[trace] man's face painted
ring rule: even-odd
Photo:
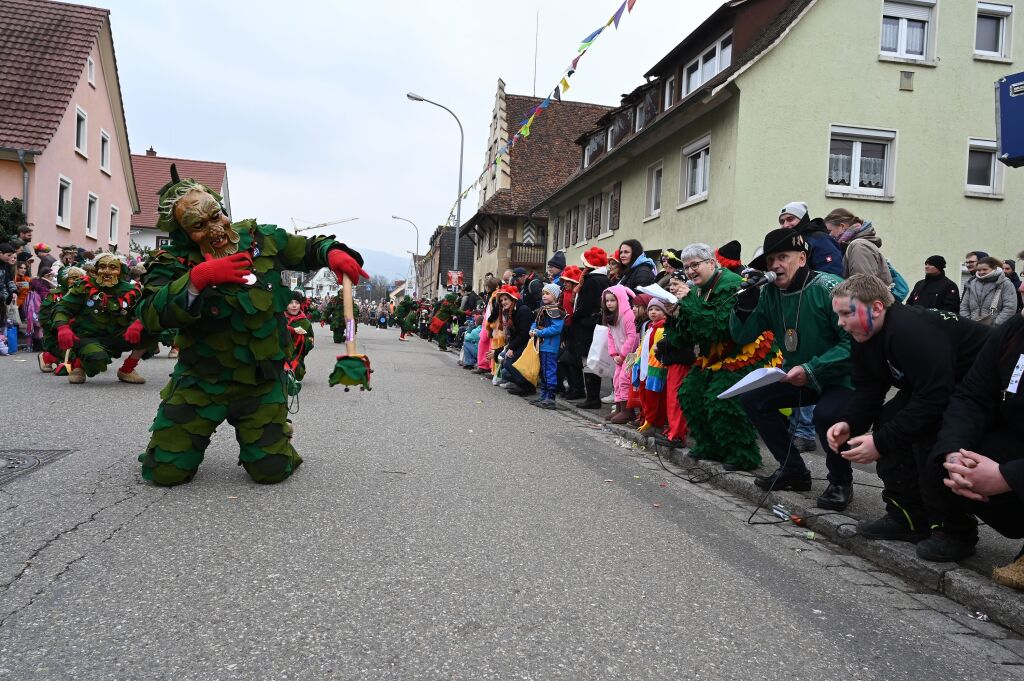
[[[214,197],[206,192],[194,190],[189,192],[175,203],[173,212],[175,219],[186,232],[191,240],[199,246],[203,254],[209,254],[215,257],[221,257],[237,252],[240,237],[231,225],[230,220],[223,212],[220,205]]]
[[[119,282],[121,274],[121,263],[117,258],[109,257],[104,257],[98,261],[92,278],[96,285],[102,288],[109,288],[113,287]]]
[[[838,318],[838,325],[848,332],[855,341],[862,343],[870,339],[876,333],[876,323],[878,315],[873,304],[867,304],[852,298],[846,296],[833,298],[832,307]]]

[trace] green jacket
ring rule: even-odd
[[[231,284],[207,287],[189,304],[188,288],[190,268],[204,261],[200,251],[182,238],[174,240],[168,248],[151,255],[144,278],[145,294],[138,307],[138,315],[148,332],[158,334],[166,329],[178,329],[179,357],[171,380],[191,385],[202,382],[209,391],[217,383],[232,382],[255,385],[267,380],[279,379],[292,344],[283,313],[293,294],[282,280],[282,271],[315,271],[327,265],[327,256],[330,249],[344,246],[329,237],[320,236],[308,238],[291,234],[272,225],[257,225],[253,219],[233,224],[241,238],[238,249],[252,251],[255,282],[251,285]]]
[[[678,315],[670,318],[666,323],[666,337],[673,346],[679,347],[699,345],[700,355],[706,357],[712,354],[712,345],[732,341],[729,331],[729,322],[734,300],[730,294],[739,288],[743,278],[731,271],[723,268],[710,293],[705,289],[694,287],[687,296],[680,301]]]
[[[808,386],[820,393],[827,386],[838,385],[852,389],[850,350],[851,339],[847,333],[839,328],[837,316],[831,307],[831,292],[843,279],[831,274],[810,271],[801,297],[800,291],[786,292],[771,284],[762,289],[757,306],[743,322],[734,311],[730,317],[730,331],[734,340],[741,345],[754,341],[764,330],[772,330],[776,337],[776,343],[782,350],[786,370],[802,365],[808,376]],[[785,348],[786,330],[795,326],[798,334],[798,346],[792,353]],[[798,301],[801,308],[797,325]]]
[[[52,309],[52,325],[54,329],[63,325],[70,325],[76,335],[84,339],[104,339],[121,336],[136,318],[136,305],[142,290],[136,282],[123,280],[111,289],[104,290],[95,288],[87,276],[78,280],[56,303]]]

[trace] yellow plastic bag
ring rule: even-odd
[[[537,347],[537,341],[534,339],[527,343],[519,358],[512,365],[521,375],[535,387],[539,384],[540,364],[539,353]]]

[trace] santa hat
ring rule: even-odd
[[[594,269],[608,266],[608,257],[607,253],[604,249],[594,246],[581,255],[581,260],[586,268]]]
[[[741,245],[739,241],[733,240],[717,249],[715,253],[716,258],[721,266],[726,268],[739,267],[744,267],[741,258]]]
[[[582,271],[580,267],[573,265],[569,265],[560,273],[560,279],[579,284],[582,277]]]
[[[520,300],[520,294],[518,290],[515,286],[507,285],[502,285],[498,291],[499,296],[504,295],[508,296],[517,301]]]

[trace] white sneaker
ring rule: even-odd
[[[600,399],[603,404],[612,404],[616,402],[615,397],[613,392],[607,396]]]
[[[504,382],[500,382],[498,385],[499,388],[506,388],[510,386],[512,382],[505,381]]]

